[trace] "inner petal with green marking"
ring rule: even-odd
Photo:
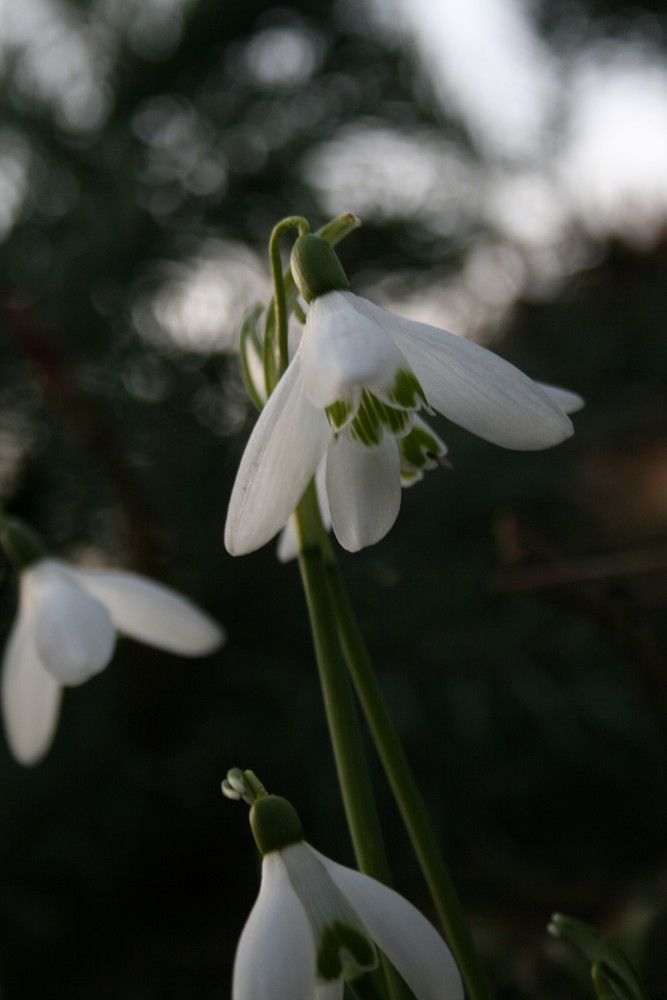
[[[399,439],[398,443],[401,466],[401,480],[403,486],[408,486],[422,479],[424,471],[435,468],[439,461],[447,452],[447,447],[430,426],[419,417],[415,415],[410,431]]]
[[[327,416],[335,435],[348,426],[353,439],[368,447],[374,447],[380,444],[384,429],[398,439],[411,433],[415,412],[428,405],[421,386],[412,372],[406,369],[398,369],[395,373],[393,383],[387,387],[362,388],[345,399],[339,399],[326,408]]]

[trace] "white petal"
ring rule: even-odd
[[[579,394],[563,388],[544,383],[536,383],[562,411],[568,414],[579,411],[585,406],[585,401]]]
[[[331,292],[314,300],[310,307],[303,337],[302,362],[305,395],[314,406],[324,408],[341,399],[349,399],[355,388],[363,386],[382,389],[391,385],[398,370],[406,367],[405,359],[381,326],[360,314],[351,304],[352,295],[344,292]]]
[[[385,433],[379,446],[370,448],[353,440],[349,433],[343,431],[328,448],[326,481],[333,529],[342,547],[352,552],[377,542],[390,530],[399,512],[401,497],[400,460],[397,446],[393,437]]]
[[[4,657],[2,672],[2,710],[8,743],[13,755],[21,764],[30,765],[37,763],[48,751],[55,735],[61,702],[62,688],[46,671],[39,661],[34,642],[32,615],[19,612],[19,616],[11,631]]]
[[[225,639],[225,632],[215,621],[186,598],[171,589],[139,575],[127,572],[105,570],[101,571],[87,571],[70,568],[70,572],[78,585],[106,607],[116,628],[122,633],[160,649],[183,655],[206,655],[218,647]]]
[[[315,990],[315,1000],[343,1000],[345,984],[343,980],[326,983],[316,983]]]
[[[284,563],[289,562],[298,555],[298,544],[294,521],[291,516],[280,535],[277,550],[277,558]],[[326,457],[320,461],[315,476],[316,491],[323,523],[326,531],[331,529],[331,517],[326,488]]]
[[[292,887],[284,865],[278,852],[272,852],[263,858],[260,893],[241,934],[234,963],[232,992],[232,1000],[313,1000],[315,981],[315,943],[308,919]]]
[[[276,553],[279,561],[283,563],[287,563],[297,557],[298,553],[298,541],[293,517],[290,518],[280,534]]]
[[[337,885],[357,911],[369,929],[376,943],[387,956],[407,983],[418,1000],[463,1000],[464,992],[461,977],[450,950],[430,922],[408,901],[390,888],[365,875],[336,863],[314,851]]]
[[[103,669],[111,658],[115,644],[115,630],[109,613],[103,605],[80,589],[72,580],[71,573],[54,560],[44,560],[24,573],[31,592],[36,649],[43,666],[61,684],[68,686],[81,684]]]
[[[559,405],[551,399],[549,394],[514,366],[479,345],[438,328],[400,318],[361,298],[355,297],[355,306],[362,314],[382,325],[405,356],[422,387],[431,406],[456,423],[490,442],[513,449],[539,449],[556,445],[573,434],[572,424]]]
[[[225,533],[225,544],[231,555],[242,555],[261,547],[280,531],[298,504],[326,448],[330,435],[329,424],[323,411],[314,409],[304,397],[301,375],[301,355],[299,351],[262,411],[250,437],[240,464],[229,505]]]

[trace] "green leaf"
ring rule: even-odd
[[[633,966],[621,950],[607,940],[600,932],[581,921],[561,914],[554,914],[547,928],[552,935],[568,942],[578,948],[593,964],[591,973],[597,996],[602,1000],[651,1000]]]

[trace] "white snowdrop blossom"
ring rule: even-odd
[[[261,547],[282,529],[297,505],[320,462],[326,455],[326,490],[333,530],[343,548],[353,552],[379,541],[391,528],[399,512],[402,486],[420,479],[426,469],[433,468],[447,451],[443,443],[418,413],[438,412],[473,433],[493,443],[510,449],[543,449],[562,442],[574,433],[568,414],[584,404],[575,393],[534,382],[514,366],[479,345],[432,326],[399,317],[340,287],[305,298],[311,303],[299,348],[261,413],[242,458],[229,505],[225,535],[227,550],[236,556]]]
[[[342,1000],[345,981],[376,968],[378,947],[387,956],[419,1000],[463,1000],[462,981],[452,954],[438,932],[413,905],[392,889],[370,877],[328,859],[300,838],[286,845],[264,851],[260,893],[241,934],[234,962],[232,1000]]]
[[[224,630],[186,598],[166,587],[133,573],[109,570],[81,570],[56,559],[42,558],[20,571],[19,612],[9,635],[2,666],[2,710],[9,748],[21,764],[34,764],[46,754],[55,735],[63,687],[81,684],[105,668],[113,655],[118,632],[164,650],[183,655],[195,656],[209,654],[225,640]]]

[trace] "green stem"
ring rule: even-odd
[[[262,305],[256,305],[245,313],[242,323],[239,341],[239,356],[242,379],[248,394],[259,411],[264,407],[264,399],[254,380],[249,359],[249,349],[254,349],[260,358],[262,351],[261,339],[257,331],[257,322],[262,311]]]
[[[295,514],[300,545],[299,564],[307,603],[327,717],[341,789],[355,852],[361,870],[387,883],[390,877],[379,822],[375,809],[371,782],[368,774],[353,694],[340,644],[335,616],[329,593],[319,539],[319,512],[314,487],[311,483]]]
[[[365,756],[352,688],[341,648],[336,620],[327,582],[321,539],[326,537],[322,523],[314,485],[312,481],[294,514],[299,542],[299,563],[308,609],[325,708],[343,801],[359,870],[386,884],[391,884],[391,877]],[[404,985],[393,968],[383,957],[383,970],[392,1000],[399,1000],[406,995]]]
[[[439,849],[426,808],[384,702],[371,662],[344,589],[332,549],[329,544],[326,559],[326,574],[337,620],[343,650],[355,688],[386,774],[449,941],[461,970],[471,1000],[491,1000],[493,993],[481,963],[465,917],[450,876]]]
[[[274,322],[273,329],[265,331],[265,348],[264,359],[267,396],[272,392],[288,364],[288,311],[280,248],[281,239],[287,230],[297,228],[300,236],[310,232],[310,225],[304,217],[292,216],[283,220],[274,227],[269,244],[269,252],[274,288]],[[276,343],[273,336],[266,333],[275,334]]]

